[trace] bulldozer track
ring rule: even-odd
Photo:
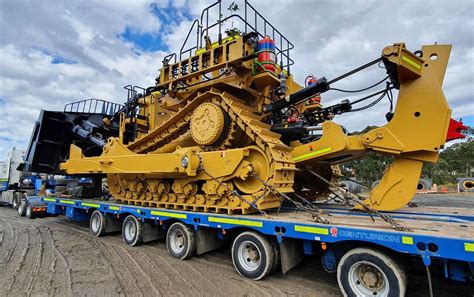
[[[280,141],[279,134],[270,131],[270,125],[261,122],[260,117],[253,113],[253,109],[237,98],[227,93],[214,88],[204,93],[200,93],[177,112],[170,119],[147,134],[128,145],[129,149],[138,154],[149,153],[177,138],[181,135],[182,131],[189,127],[193,111],[196,107],[205,102],[211,102],[221,107],[230,117],[233,123],[237,125],[250,140],[251,144],[255,145],[265,153],[270,170],[267,182],[280,192],[284,193],[292,192],[295,168],[291,153],[291,149]],[[281,196],[272,192],[266,193],[262,190],[251,194],[237,195],[228,195],[220,199],[204,194],[198,194],[181,197],[175,193],[167,193],[159,195],[145,191],[148,187],[146,175],[141,177],[141,192],[135,186],[131,188],[124,179],[130,180],[129,176],[109,174],[109,186],[112,194],[117,201],[134,205],[176,209],[233,214],[234,213],[248,213],[253,212],[257,209],[264,209],[278,207],[281,203]],[[248,203],[244,203],[240,199],[245,199]],[[260,195],[266,196],[259,200]]]

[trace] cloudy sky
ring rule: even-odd
[[[98,98],[121,103],[125,100],[124,85],[152,86],[164,55],[180,48],[192,22],[211,1],[193,0],[151,2],[147,1],[84,0],[52,1],[0,0],[0,160],[11,147],[26,148],[33,125],[41,109],[62,110],[65,103],[90,98]],[[255,1],[251,3],[296,46],[292,56],[295,61],[292,71],[298,81],[302,82],[307,74],[331,78],[379,56],[383,47],[403,40],[412,51],[419,49],[422,44],[454,44],[444,84],[445,94],[456,118],[462,117],[468,125],[474,126],[474,20],[472,16],[474,2],[469,0],[431,1],[360,0],[354,1],[297,1]],[[335,119],[350,130],[357,130],[373,124],[382,125],[388,106],[385,102],[362,114],[351,113]],[[380,69],[373,69],[336,85],[340,88],[354,89],[366,86],[383,78],[384,72]],[[327,105],[345,98],[338,94],[324,94],[323,102]]]

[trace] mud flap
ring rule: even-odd
[[[202,229],[202,228],[197,230],[196,235],[196,251],[197,255],[201,255],[202,254],[216,249],[224,245],[224,241],[219,239],[218,236],[218,230],[210,229]]]
[[[160,226],[148,223],[149,222],[144,222],[143,225],[143,242],[150,242],[156,240],[163,239],[166,235],[166,234],[162,229]]]
[[[280,244],[281,263],[282,273],[285,274],[290,270],[300,263],[303,259],[304,255],[303,242],[299,240],[284,239]]]
[[[115,219],[112,214],[105,214],[104,219],[106,220],[105,225],[105,233],[109,233],[118,232],[122,230],[122,223],[119,219]]]

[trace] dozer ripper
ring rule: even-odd
[[[219,1],[203,10],[200,20],[195,20],[179,52],[165,57],[154,86],[146,88],[127,86],[128,98],[125,104],[99,110],[91,108],[95,101],[84,101],[67,106],[75,110],[55,113],[63,119],[55,132],[38,129],[28,149],[39,151],[30,155],[33,164],[50,164],[51,170],[76,175],[107,177],[110,193],[117,201],[130,204],[198,211],[243,214],[279,207],[284,197],[303,192],[306,199],[312,200],[326,191],[332,174],[332,165],[362,157],[369,152],[392,155],[393,159],[380,182],[362,203],[376,210],[393,210],[403,207],[414,197],[423,162],[436,162],[447,137],[459,138],[461,125],[450,118],[451,112],[441,89],[451,49],[450,45],[426,45],[414,52],[407,50],[402,42],[385,47],[378,58],[334,79],[308,77],[304,87],[296,83],[290,69],[293,63],[290,55],[294,45],[245,0],[244,15],[234,11],[227,18],[221,14],[223,4]],[[334,83],[376,64],[386,70],[385,78],[371,88],[383,85],[380,90],[352,102],[346,99],[335,105],[324,106],[319,103],[321,93],[333,90]],[[387,113],[387,124],[360,135],[349,135],[344,128],[333,121],[334,116],[368,109],[386,97],[393,103],[392,89],[399,90],[395,108]],[[222,30],[231,19],[242,25],[241,29],[226,30],[227,38]],[[48,117],[42,116],[37,125],[47,127]],[[217,22],[210,22],[212,11],[218,10]],[[212,32],[216,33],[215,42],[211,41]],[[38,157],[41,151],[49,152]],[[312,172],[323,177],[318,179]],[[190,41],[195,34],[195,43]]]

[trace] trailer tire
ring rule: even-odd
[[[28,219],[32,219],[36,217],[36,215],[34,211],[33,210],[33,205],[31,203],[27,203],[26,205],[25,212],[25,217]]]
[[[144,242],[143,241],[143,227],[142,223],[139,219],[132,215],[128,215],[123,222],[122,227],[122,236],[125,243],[131,246],[135,246],[139,245]]]
[[[20,217],[21,216],[25,216],[26,202],[23,200],[22,199],[19,203],[19,207],[18,205],[17,211]]]
[[[21,201],[21,196],[16,194],[19,194],[16,192],[14,193],[13,194],[12,205],[13,209],[17,210]]]
[[[231,251],[233,264],[238,273],[242,276],[255,280],[259,280],[271,273],[274,268],[275,262],[275,252],[273,247],[271,241],[264,236],[256,232],[246,231],[237,236],[233,242]]]
[[[89,228],[91,236],[100,237],[104,235],[105,235],[106,225],[106,220],[104,214],[98,210],[95,210],[92,214],[90,218]]]
[[[406,286],[406,277],[404,269],[391,257],[385,253],[375,249],[367,248],[354,248],[346,253],[339,262],[337,270],[337,277],[340,288],[344,296],[373,296],[400,297],[405,296]]]
[[[168,252],[172,257],[180,260],[184,260],[189,258],[195,254],[196,248],[196,238],[194,230],[190,227],[180,222],[176,222],[170,226],[167,232],[166,240],[166,244]]]
[[[270,273],[272,274],[278,271],[279,268],[281,268],[281,262],[280,247],[277,241],[275,240],[270,240],[270,241],[272,245],[275,257],[274,265],[273,266]]]

